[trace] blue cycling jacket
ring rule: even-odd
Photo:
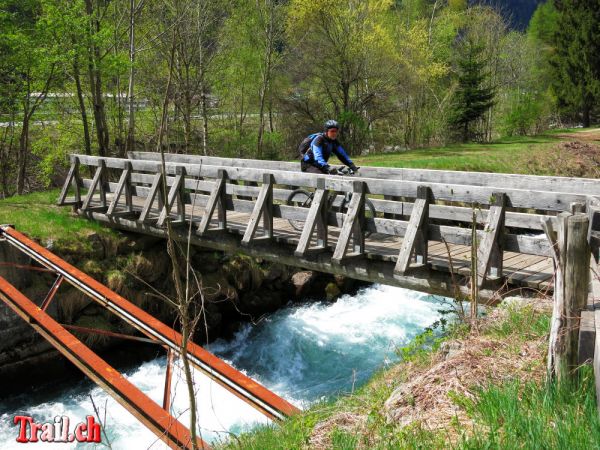
[[[345,165],[350,166],[354,164],[341,145],[337,140],[331,140],[327,138],[321,133],[316,133],[309,136],[313,138],[309,148],[304,156],[303,161],[314,164],[320,168],[324,168],[328,166],[328,160],[333,152]]]

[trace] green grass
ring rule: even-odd
[[[526,162],[533,152],[542,151],[562,140],[554,133],[531,137],[519,137],[507,138],[485,144],[479,143],[457,144],[440,147],[413,150],[396,153],[375,154],[355,158],[357,166],[364,165],[390,167],[423,168],[445,170],[458,170],[488,172],[521,173],[528,173],[528,168]]]
[[[84,219],[73,214],[70,207],[60,207],[56,205],[60,190],[54,189],[20,196],[14,196],[0,201],[0,223],[15,225],[16,229],[26,234],[30,237],[41,241],[54,240],[76,240],[92,232],[108,234],[112,232],[98,223]]]

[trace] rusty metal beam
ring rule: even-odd
[[[192,448],[190,431],[130,382],[120,373],[108,364],[18,290],[2,277],[0,277],[0,299],[29,324],[62,354],[113,397],[117,401],[154,433],[161,440],[174,449],[184,448],[188,449]],[[198,448],[206,449],[210,448],[203,440],[197,439]]]
[[[88,333],[93,334],[97,334],[123,339],[130,340],[147,343],[156,344],[161,344],[158,341],[146,338],[113,332],[106,330],[98,329],[66,324],[61,324],[64,328],[78,332]]]
[[[62,275],[58,275],[43,301],[42,302],[40,306],[42,310],[42,311],[46,311],[49,305],[53,299],[64,278]]]
[[[111,311],[151,339],[154,339],[180,355],[182,335],[103,285],[9,226],[1,226],[0,234],[9,243],[34,259],[42,265],[63,275],[68,282]],[[281,420],[300,411],[296,407],[193,342],[188,342],[187,349],[189,361],[197,368],[231,392],[270,418],[277,420]]]

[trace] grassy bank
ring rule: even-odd
[[[600,444],[600,422],[596,409],[592,371],[583,371],[580,385],[575,390],[545,382],[545,364],[546,338],[549,327],[549,312],[546,304],[544,308],[532,304],[501,307],[482,322],[479,334],[467,334],[464,328],[458,327],[441,339],[417,341],[401,351],[406,360],[397,365],[380,372],[366,385],[355,392],[326,403],[321,403],[277,426],[259,428],[219,446],[225,449],[372,449],[423,448],[499,449],[510,448],[598,448]]]
[[[573,141],[584,141],[590,144],[597,144],[600,140],[600,129],[582,130],[563,129],[548,132],[538,136],[526,136],[506,138],[487,143],[477,143],[457,144],[445,146],[411,150],[404,152],[374,154],[355,158],[357,165],[392,167],[421,168],[445,170],[456,170],[490,172],[555,175],[569,175],[563,173],[564,169],[556,165],[555,153],[561,152],[561,144]],[[575,165],[579,155],[575,154],[565,155],[563,159],[572,159]]]
[[[15,225],[16,229],[39,241],[76,241],[84,238],[92,233],[108,234],[113,233],[110,229],[102,226],[98,223],[79,217],[71,212],[71,208],[57,206],[56,202],[60,192],[57,188],[45,191],[19,196],[15,196],[0,200],[0,223]]]

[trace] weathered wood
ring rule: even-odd
[[[74,187],[74,199],[72,204],[74,204],[78,207],[81,201],[81,196],[80,191],[81,181],[79,175],[79,160],[76,156],[71,162],[71,166],[67,175],[57,202],[59,206],[65,206],[66,197],[70,186]]]
[[[178,222],[184,222],[185,218],[184,215],[184,202],[185,188],[184,183],[186,172],[184,167],[180,166],[177,171],[178,172],[176,176],[173,184],[168,192],[167,201],[163,207],[157,222],[157,226],[163,226],[166,220],[171,213],[172,208],[177,200],[177,218]]]
[[[347,252],[350,241],[353,240],[353,249],[352,256],[361,256],[364,252],[364,234],[365,204],[365,188],[364,183],[356,181],[354,184],[353,194],[348,207],[348,211],[345,216],[344,221],[332,259],[333,263],[340,264],[348,257]]]
[[[419,186],[417,194],[417,198],[414,205],[405,236],[402,242],[397,262],[395,268],[395,273],[404,274],[408,269],[414,252],[417,264],[427,264],[428,237],[427,239],[428,229],[428,224],[429,206],[431,195],[430,187],[424,186]]]
[[[572,378],[578,365],[578,353],[579,331],[581,313],[585,308],[587,303],[590,268],[590,252],[587,237],[589,219],[586,214],[574,214],[564,213],[559,216],[559,223],[557,240],[558,246],[558,260],[555,264],[556,273],[555,277],[554,306],[550,335],[548,364],[550,374],[560,381]]]
[[[221,170],[218,174],[218,178],[204,210],[200,224],[197,231],[198,235],[202,236],[209,230],[209,226],[216,208],[218,211],[218,223],[217,230],[225,230],[227,226],[227,210],[226,187],[227,175],[225,171]]]
[[[107,211],[107,216],[112,216],[116,212],[116,208],[123,191],[125,191],[125,211],[130,213],[132,210],[132,201],[131,178],[132,169],[130,163],[122,172],[120,179],[115,190],[113,198]]]
[[[551,192],[569,192],[574,193],[585,192],[591,195],[600,195],[600,180],[587,178],[546,176],[476,172],[468,172],[426,169],[391,168],[363,166],[358,173],[360,177],[411,181],[422,183],[430,182],[479,186],[488,186],[497,188],[505,186],[510,186],[517,189],[546,191]],[[251,168],[262,168],[270,170],[299,171],[300,167],[298,163],[244,159],[236,159],[195,155],[165,154],[166,160],[170,162],[193,164],[203,164],[219,166],[233,166]],[[130,158],[144,160],[160,160],[160,153],[150,152],[130,152]]]
[[[264,231],[263,240],[267,239],[268,240],[273,237],[273,196],[272,194],[274,181],[272,174],[264,174],[263,183],[253,211],[250,217],[246,231],[242,239],[241,244],[245,246],[249,245],[254,240],[254,236],[257,230],[260,219],[262,216]]]
[[[564,211],[572,202],[586,202],[587,195],[569,192],[554,192],[507,188],[503,190],[511,200],[511,206],[517,208],[534,208],[539,210],[556,211]],[[267,172],[274,176],[274,184],[316,188],[317,180],[324,175],[284,171],[275,171],[252,168],[232,167],[228,172],[231,180],[242,180],[246,182],[261,181],[263,174]],[[436,199],[454,202],[474,202],[484,205],[489,205],[494,192],[498,189],[492,187],[429,182],[427,184],[431,189]],[[365,184],[366,192],[377,195],[401,196],[413,198],[418,186],[422,184],[413,181],[361,178]],[[330,190],[348,192],[352,192],[352,180],[346,177],[326,175],[326,188]],[[218,170],[224,168],[219,166],[188,164],[186,168],[190,176],[215,178]],[[100,159],[104,160],[107,167],[122,168],[126,160],[115,158],[102,158],[84,155],[77,155],[83,164],[96,165]],[[135,170],[155,172],[159,170],[157,161],[130,160]],[[171,163],[166,163],[166,174],[174,174],[178,165]]]
[[[484,235],[477,250],[477,278],[478,287],[482,287],[488,273],[492,278],[497,279],[502,277],[503,267],[503,244],[505,211],[507,199],[504,193],[495,193],[493,203],[490,209],[487,222],[484,229]]]
[[[302,231],[298,245],[295,252],[295,256],[304,257],[308,251],[315,227],[317,230],[317,244],[316,248],[311,249],[312,251],[319,250],[325,250],[327,247],[327,218],[328,192],[325,188],[324,180],[322,180],[314,194],[304,227]]]
[[[163,176],[161,172],[155,174],[152,185],[145,199],[145,203],[144,204],[138,220],[143,223],[149,219],[150,210],[158,193],[159,204],[159,208],[163,207],[161,199],[163,195],[162,193],[163,185],[162,180]]]
[[[102,207],[106,207],[106,194],[104,190],[103,179],[106,168],[103,160],[100,160],[97,167],[89,189],[83,202],[82,208],[84,211],[89,208],[91,202],[97,188],[100,186],[100,199]]]

